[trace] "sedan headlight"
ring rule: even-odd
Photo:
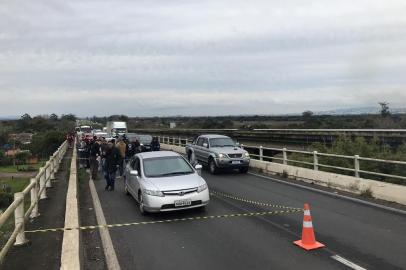
[[[245,152],[244,155],[245,158],[250,158],[250,156],[248,152]]]
[[[145,192],[143,193],[151,196],[154,196],[163,197],[164,195],[161,191],[157,190],[152,190],[144,189],[143,191]]]
[[[197,192],[199,193],[207,189],[208,187],[206,183],[198,187]]]
[[[227,158],[227,155],[225,154],[220,153],[219,155],[218,153],[218,156],[220,159]]]

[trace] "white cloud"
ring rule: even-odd
[[[257,0],[253,2],[239,0],[175,1],[110,1],[106,0],[78,1],[39,0],[34,2],[19,0],[0,4],[0,93],[9,100],[13,100],[13,107],[3,97],[0,101],[0,115],[20,114],[27,111],[31,113],[72,112],[83,115],[122,113],[133,115],[178,114],[282,113],[299,112],[305,109],[320,110],[350,106],[372,105],[383,99],[398,104],[405,102],[406,38],[406,4],[403,0],[373,1],[273,1]],[[90,96],[98,103],[90,108],[86,101]],[[124,104],[116,107],[108,104]]]

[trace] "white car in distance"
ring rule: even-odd
[[[128,162],[125,172],[125,190],[127,194],[132,195],[139,204],[141,215],[150,212],[162,212],[201,207],[204,208],[209,202],[209,192],[207,184],[200,174],[202,166],[198,164],[194,167],[182,156],[177,153],[169,151],[158,151],[154,152],[145,152],[137,154]]]

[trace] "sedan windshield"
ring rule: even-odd
[[[167,157],[151,158],[143,160],[144,169],[144,173],[146,177],[161,177],[179,175],[190,174],[194,172],[191,166],[181,157],[174,156],[172,157]]]
[[[152,140],[152,136],[150,135],[140,135],[139,137],[139,141],[144,144],[150,144]]]
[[[210,139],[210,146],[213,147],[228,147],[226,146],[234,147],[235,145],[234,141],[232,139],[228,138],[212,138],[214,139]]]

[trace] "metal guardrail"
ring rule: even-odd
[[[251,157],[254,159],[262,161],[269,160],[273,161],[276,160],[281,161],[284,165],[288,165],[290,163],[302,165],[312,166],[313,170],[317,171],[321,168],[325,168],[334,169],[339,171],[352,172],[356,178],[360,178],[360,174],[371,175],[395,179],[406,180],[405,176],[362,170],[360,166],[360,161],[367,161],[388,164],[405,166],[406,171],[406,162],[404,161],[387,160],[363,157],[356,155],[352,156],[331,154],[325,153],[320,153],[316,151],[310,151],[292,150],[285,148],[273,148],[260,146],[240,145],[249,152]],[[319,163],[319,157],[331,157],[352,160],[354,166],[350,168],[346,167],[342,167]],[[194,140],[190,138],[160,136],[158,140],[162,143],[173,145],[184,146]],[[308,162],[300,160],[288,159],[288,153],[294,153],[312,156],[312,162]],[[264,155],[264,150],[272,151],[281,153],[283,157],[268,156]],[[259,153],[255,155],[253,152]]]
[[[38,204],[39,200],[45,199],[47,198],[46,189],[52,187],[51,180],[55,179],[55,173],[57,173],[64,155],[67,152],[68,144],[66,140],[50,158],[46,163],[45,166],[40,168],[38,174],[33,178],[31,178],[30,183],[22,192],[15,193],[13,203],[0,215],[0,229],[7,222],[14,212],[15,225],[14,230],[10,237],[0,252],[0,266],[4,262],[5,256],[13,245],[18,246],[26,244],[28,241],[25,236],[25,223],[31,218],[35,218],[39,216]],[[30,193],[30,206],[25,212],[25,197]]]

